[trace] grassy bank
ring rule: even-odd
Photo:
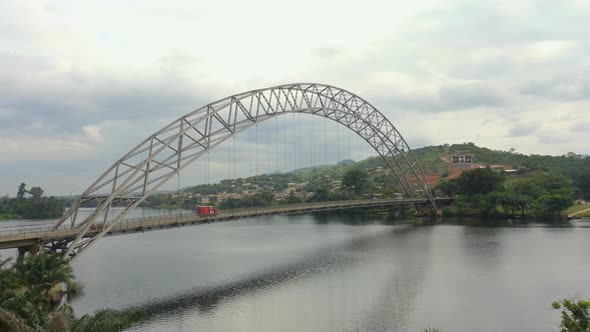
[[[0,221],[7,220],[22,219],[24,218],[20,215],[11,213],[0,213]]]
[[[587,204],[582,204],[573,206],[563,211],[562,214],[567,216],[570,215],[575,214],[576,217],[583,218],[590,218],[590,203],[585,203]],[[584,211],[587,210],[589,211]]]

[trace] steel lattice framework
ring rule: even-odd
[[[181,117],[150,136],[118,160],[81,194],[79,198],[55,225],[56,229],[69,219],[72,228],[78,227],[81,231],[77,238],[49,245],[49,250],[62,253],[70,261],[93,244],[108,232],[133,209],[179,172],[209,151],[238,133],[266,120],[288,113],[302,113],[324,117],[345,126],[360,136],[377,151],[395,175],[406,194],[411,197],[417,194],[425,195],[431,203],[431,207],[436,211],[436,206],[422,169],[407,143],[399,132],[385,116],[369,103],[355,94],[330,85],[310,83],[294,83],[240,93],[214,102]],[[93,213],[84,218],[77,218],[81,205],[95,205]],[[123,207],[116,216],[107,217],[113,206]],[[100,232],[88,235],[88,230],[95,226],[100,223]]]

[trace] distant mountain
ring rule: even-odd
[[[341,161],[334,165],[333,164],[312,166],[296,169],[289,172],[290,173],[301,173],[311,171],[315,169],[331,168],[344,166],[355,163],[355,161],[350,159],[346,159]]]
[[[355,163],[355,161],[350,159],[346,159],[344,160],[343,160],[337,163],[336,166],[344,166],[350,164]]]

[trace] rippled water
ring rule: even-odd
[[[138,305],[147,312],[148,318],[130,330],[135,331],[418,331],[434,326],[446,331],[556,331],[559,314],[550,308],[551,302],[565,297],[590,298],[590,222],[575,222],[566,227],[553,227],[537,224],[520,227],[480,227],[449,224],[419,227],[411,224],[389,224],[378,218],[348,213],[267,217],[106,238],[101,240],[74,264],[76,273],[86,286],[86,295],[73,305],[79,315],[103,307],[125,308]]]

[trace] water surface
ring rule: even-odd
[[[556,331],[560,314],[550,308],[551,302],[566,297],[590,298],[590,240],[590,223],[574,222],[568,227],[550,227],[539,223],[518,227],[483,227],[448,224],[420,227],[409,224],[390,224],[381,219],[348,213],[275,216],[105,238],[100,241],[74,264],[76,275],[86,284],[86,295],[73,305],[79,315],[103,307],[125,308],[137,305],[148,312],[148,319],[130,330],[135,331],[419,331],[435,325],[445,331]]]

